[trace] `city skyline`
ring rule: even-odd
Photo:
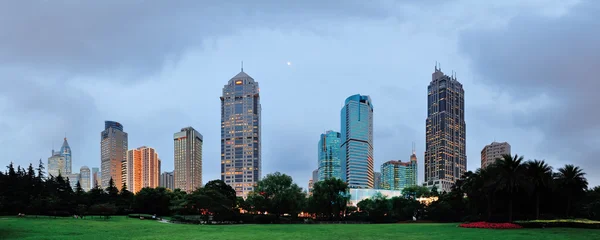
[[[591,1],[542,1],[524,0],[466,5],[464,1],[446,1],[428,5],[418,1],[397,1],[394,5],[381,1],[317,5],[282,3],[276,6],[252,5],[240,3],[214,3],[209,9],[196,2],[183,2],[177,5],[161,3],[123,3],[120,12],[110,11],[103,2],[36,4],[23,9],[23,2],[13,2],[0,10],[7,20],[2,22],[7,37],[0,41],[3,63],[0,71],[3,87],[0,91],[0,126],[4,130],[0,142],[8,151],[2,163],[25,166],[48,158],[53,144],[58,146],[66,131],[73,154],[72,171],[78,171],[81,166],[100,167],[99,132],[103,131],[103,120],[122,122],[129,137],[129,146],[153,146],[162,155],[163,170],[174,170],[172,134],[184,126],[194,126],[204,137],[203,182],[220,178],[220,98],[224,83],[239,71],[239,61],[244,60],[244,69],[261,85],[262,123],[262,176],[277,170],[290,175],[305,188],[317,158],[316,138],[327,129],[339,130],[339,111],[346,97],[358,93],[371,96],[376,106],[374,121],[374,169],[389,159],[406,160],[414,140],[419,164],[419,182],[424,181],[426,90],[435,61],[440,62],[447,75],[454,69],[465,90],[465,120],[467,124],[467,171],[478,168],[482,147],[496,139],[511,143],[513,154],[525,155],[525,159],[543,159],[553,166],[574,164],[586,170],[591,185],[600,185],[599,167],[594,163],[598,150],[592,147],[596,141],[598,111],[591,107],[598,83],[590,71],[598,64],[596,43],[600,35],[591,16],[598,3]],[[54,18],[31,19],[20,9]],[[22,29],[45,29],[45,34]],[[205,19],[219,19],[218,24],[210,24]],[[229,14],[233,9],[245,9],[238,14]],[[164,23],[145,28],[152,21]],[[336,10],[336,15],[322,13]],[[128,25],[116,19],[127,19]]]

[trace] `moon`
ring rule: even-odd
[[[292,64],[289,60],[286,64],[289,66]]]

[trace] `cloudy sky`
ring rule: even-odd
[[[597,17],[600,1],[552,0],[508,0],[494,1],[464,0],[444,1],[376,0],[276,1],[272,0],[206,1],[23,1],[0,2],[0,129],[0,142],[4,155],[0,161],[5,167],[10,161],[23,165],[48,159],[53,146],[58,149],[66,132],[73,151],[73,169],[77,172],[80,166],[98,167],[100,163],[100,135],[105,120],[120,121],[129,135],[129,148],[145,145],[156,148],[162,160],[162,170],[173,170],[173,133],[191,125],[204,135],[203,178],[205,182],[220,177],[220,95],[224,84],[240,71],[240,61],[244,60],[244,70],[260,83],[262,107],[263,174],[278,171],[291,175],[299,185],[305,187],[317,162],[317,143],[321,132],[340,129],[340,109],[346,97],[358,93],[371,96],[374,104],[374,145],[376,169],[384,162],[392,159],[408,160],[412,141],[416,142],[422,182],[426,109],[426,89],[437,60],[445,73],[456,72],[465,89],[468,169],[480,168],[480,150],[493,141],[508,141],[516,153],[528,159],[543,159],[556,167],[574,163],[584,169],[592,186],[600,184],[598,158],[600,154],[600,111],[593,96],[600,87],[594,68],[600,66],[600,22]]]

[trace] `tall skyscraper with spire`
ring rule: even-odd
[[[72,172],[72,156],[71,149],[67,141],[67,138],[65,137],[62,145],[60,151],[60,155],[64,157],[65,161],[65,165],[66,174],[71,174]]]
[[[342,179],[347,183],[350,188],[374,188],[374,170],[373,147],[373,105],[370,97],[363,95],[357,94],[347,98],[341,112],[341,142],[340,149],[342,173]]]
[[[108,187],[110,179],[112,178],[115,186],[119,189],[121,189],[126,173],[123,172],[127,158],[128,144],[128,134],[123,131],[123,125],[114,121],[105,121],[105,129],[101,133],[101,183],[102,187]]]
[[[261,162],[261,109],[259,89],[259,84],[251,77],[243,71],[243,64],[241,72],[230,79],[224,87],[220,98],[221,102],[221,179],[235,189],[237,196],[246,197],[249,192],[253,191],[257,183],[260,179],[262,167]]]
[[[464,115],[465,106],[464,103],[464,90],[462,84],[457,80],[455,75],[449,76],[444,74],[436,64],[432,79],[428,87],[428,99],[427,103],[428,111],[428,115],[426,121],[426,147],[424,163],[425,163],[425,186],[431,187],[436,186],[439,191],[444,191],[449,192],[452,186],[463,174],[466,170],[467,165],[466,148],[466,127]]]

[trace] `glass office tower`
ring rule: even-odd
[[[339,151],[340,151],[341,133],[334,131],[330,130],[321,135],[318,145],[318,179],[313,179],[313,181],[322,181],[329,178],[335,178],[342,179],[342,172]]]
[[[227,85],[224,86],[221,98],[221,179],[235,190],[237,196],[246,197],[249,192],[253,191],[257,183],[260,179],[261,173],[261,108],[258,82],[248,75],[243,70],[228,81]]]
[[[462,84],[453,76],[446,75],[436,66],[430,83],[428,87],[428,99],[427,103],[428,113],[426,121],[426,147],[424,163],[425,171],[425,186],[430,187],[436,186],[440,192],[444,191],[449,192],[453,184],[462,177],[467,168],[466,145],[466,133],[464,97],[464,90]]]
[[[342,180],[348,183],[350,188],[374,188],[373,151],[373,106],[370,97],[363,95],[357,94],[347,98],[341,112],[341,146],[340,151],[342,170]]]

